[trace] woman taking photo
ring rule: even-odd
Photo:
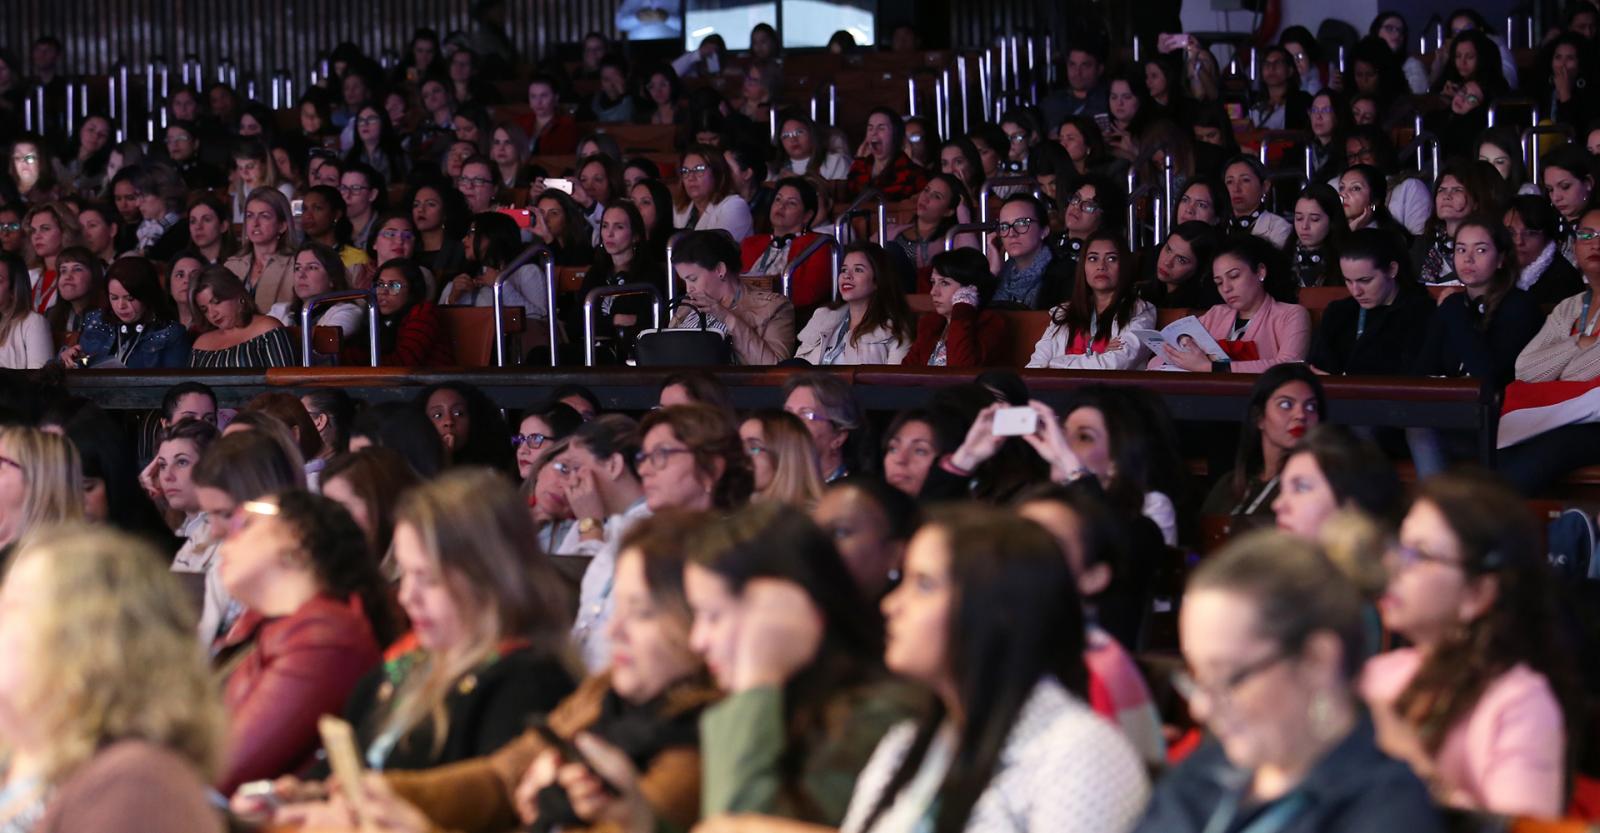
[[[1194,345],[1166,345],[1148,364],[1151,371],[1166,368],[1197,372],[1257,373],[1278,364],[1304,361],[1312,332],[1308,310],[1289,301],[1294,291],[1281,276],[1269,271],[1264,245],[1251,237],[1235,238],[1224,244],[1213,259],[1212,270],[1223,301],[1199,316],[1199,322],[1223,350],[1224,357],[1211,357]]]
[[[254,300],[257,309],[270,309],[274,304],[291,302],[293,298],[293,264],[297,235],[288,200],[275,188],[259,188],[249,194],[245,208],[243,235],[248,244],[248,250],[228,259],[224,266],[239,277]]]
[[[189,356],[189,366],[197,368],[241,368],[286,367],[295,365],[297,350],[282,323],[270,316],[258,314],[255,302],[243,283],[234,273],[224,267],[207,267],[194,282],[193,294],[195,311],[206,324],[195,340]]]
[[[684,237],[675,250],[674,271],[685,287],[684,302],[672,317],[668,329],[706,329],[723,335],[729,340],[733,363],[754,366],[775,364],[791,357],[794,349],[794,307],[789,298],[775,293],[745,287],[740,277],[740,260],[737,246],[723,234],[698,230]]]
[[[428,299],[426,281],[420,267],[410,260],[396,258],[381,265],[374,283],[380,315],[379,347],[381,365],[408,367],[446,367],[454,362],[452,346],[442,329],[437,307]],[[365,358],[365,345],[347,347],[346,363],[356,363]]]
[[[899,365],[910,349],[915,331],[915,318],[908,305],[897,277],[891,273],[886,252],[874,242],[862,241],[846,246],[839,278],[840,301],[816,311],[798,336],[799,346],[794,356],[815,365]]]
[[[86,528],[31,542],[12,557],[0,593],[0,627],[13,660],[0,696],[0,733],[9,749],[6,810],[10,826],[47,833],[82,830],[128,832],[158,828],[175,833],[221,833],[225,822],[209,799],[206,785],[222,749],[223,718],[211,676],[195,648],[191,628],[193,609],[163,566],[164,559],[144,542],[124,534]]]
[[[107,297],[105,306],[88,312],[78,343],[61,352],[61,363],[68,368],[89,367],[140,369],[175,369],[189,366],[190,338],[182,324],[178,323],[169,299],[162,290],[156,268],[145,258],[127,257],[114,262],[107,274]]]
[[[733,190],[730,173],[723,153],[718,148],[698,144],[689,146],[682,157],[679,172],[685,199],[674,207],[674,224],[678,229],[703,231],[714,230],[726,231],[736,242],[741,242],[752,233],[753,223],[749,204]]]
[[[1236,831],[1269,826],[1282,830],[1400,830],[1435,833],[1444,829],[1425,787],[1404,763],[1388,757],[1378,739],[1382,732],[1361,710],[1354,680],[1365,652],[1361,596],[1352,583],[1313,545],[1281,533],[1265,532],[1238,540],[1206,560],[1190,579],[1180,615],[1181,646],[1188,669],[1173,679],[1193,715],[1214,737],[1159,783],[1138,831],[1150,833]]]
[[[40,368],[49,362],[54,350],[49,324],[44,316],[34,310],[28,273],[23,261],[14,254],[0,252],[0,367],[16,370],[28,370]]]
[[[1088,707],[1083,612],[1069,567],[1055,543],[1041,528],[996,510],[963,507],[922,528],[912,539],[906,556],[906,580],[882,601],[888,636],[884,660],[889,670],[935,691],[932,709],[920,720],[895,727],[882,739],[856,782],[842,831],[894,830],[919,817],[947,830],[1000,828],[1024,831],[1127,831],[1149,798],[1149,786],[1138,753],[1121,733]],[[1042,641],[1029,635],[1052,634]]]
[[[1051,310],[1051,324],[1037,344],[1027,366],[1033,368],[1096,370],[1132,370],[1145,362],[1149,349],[1133,331],[1156,329],[1156,308],[1138,297],[1134,287],[1134,270],[1120,235],[1101,232],[1090,237],[1078,262],[1077,273],[1070,299]]]
[[[780,410],[767,410],[748,417],[739,425],[739,435],[750,458],[754,477],[754,491],[751,497],[752,502],[773,501],[808,513],[821,496],[823,485],[816,447],[804,421],[798,416]]]
[[[0,457],[15,464],[0,464],[0,551],[0,562],[25,536],[44,528],[82,522],[84,515],[83,504],[85,491],[80,458],[72,444],[62,435],[25,427],[0,428]]]
[[[1565,809],[1568,723],[1566,715],[1574,685],[1573,670],[1535,529],[1521,499],[1502,486],[1480,476],[1446,475],[1424,482],[1400,529],[1398,546],[1387,556],[1391,579],[1381,604],[1385,624],[1412,645],[1373,658],[1362,673],[1361,692],[1372,709],[1381,747],[1410,765],[1447,805],[1489,813],[1555,818]]]
[[[225,706],[230,719],[227,759],[216,785],[227,796],[245,782],[294,773],[311,761],[319,743],[316,726],[319,716],[340,710],[361,678],[381,661],[381,648],[398,634],[385,585],[362,532],[343,508],[330,499],[298,490],[242,503],[229,514],[227,539],[221,545],[219,573],[224,588],[246,608],[219,643],[215,663],[222,673]]]
[[[997,364],[1007,350],[1008,324],[999,313],[984,308],[995,289],[995,280],[986,258],[975,249],[962,248],[938,254],[932,260],[931,297],[934,315],[924,315],[919,319],[916,339],[901,363],[905,366],[984,367]]]
[[[1412,358],[1418,354],[1437,306],[1430,295],[1410,275],[1409,264],[1391,235],[1376,229],[1365,229],[1351,233],[1340,249],[1337,265],[1350,296],[1330,302],[1315,333],[1307,361],[1314,370],[1333,375],[1406,375]]]
[[[1199,219],[1177,224],[1152,259],[1146,255],[1146,262],[1154,262],[1153,279],[1145,280],[1139,287],[1139,297],[1159,309],[1209,309],[1222,301],[1211,271],[1212,258],[1219,241],[1215,226]]]

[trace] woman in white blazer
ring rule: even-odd
[[[900,283],[890,270],[888,257],[881,247],[871,241],[861,241],[846,247],[839,279],[839,300],[830,306],[819,308],[801,332],[796,356],[815,365],[899,365],[914,341],[916,320],[907,303]]]
[[[1134,273],[1123,239],[1115,233],[1101,232],[1090,237],[1079,260],[1074,286],[1068,300],[1051,311],[1052,322],[1036,345],[1027,367],[1034,368],[1105,370],[1140,369],[1148,360],[1152,350],[1137,333],[1155,329],[1157,313],[1153,305],[1137,297],[1134,287]]]

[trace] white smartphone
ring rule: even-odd
[[[548,178],[543,181],[547,188],[560,191],[569,195],[573,193],[574,186],[572,180],[567,178]]]
[[[993,421],[993,436],[1024,436],[1034,434],[1038,428],[1038,413],[1032,408],[1027,406],[1006,407],[996,412]]]
[[[291,215],[296,218],[302,216],[304,204],[302,200],[297,199],[291,201]]]

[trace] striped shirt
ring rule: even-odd
[[[297,362],[297,350],[286,328],[275,328],[251,339],[221,350],[192,349],[190,353],[190,367],[216,369],[282,367],[294,366]]]

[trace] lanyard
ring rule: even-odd
[[[45,313],[49,306],[52,298],[56,292],[56,285],[59,270],[46,270],[41,268],[41,274],[39,286],[36,293],[38,300],[36,306],[36,311],[41,314]]]
[[[1366,328],[1368,316],[1368,309],[1362,306],[1359,310],[1356,336],[1358,341],[1362,336]]]
[[[1597,326],[1600,326],[1600,321],[1590,322],[1589,317],[1594,290],[1590,289],[1584,293],[1581,313],[1578,322],[1577,327],[1583,337],[1592,337],[1595,333]]]
[[[1251,824],[1242,829],[1238,833],[1276,833],[1285,829],[1309,807],[1310,802],[1303,792],[1297,792],[1273,804]],[[1204,829],[1204,833],[1226,833],[1238,814],[1239,794],[1230,795],[1220,803]]]
[[[1242,319],[1236,314],[1234,321],[1230,329],[1229,341],[1238,341],[1248,327],[1249,323],[1249,319]]]

